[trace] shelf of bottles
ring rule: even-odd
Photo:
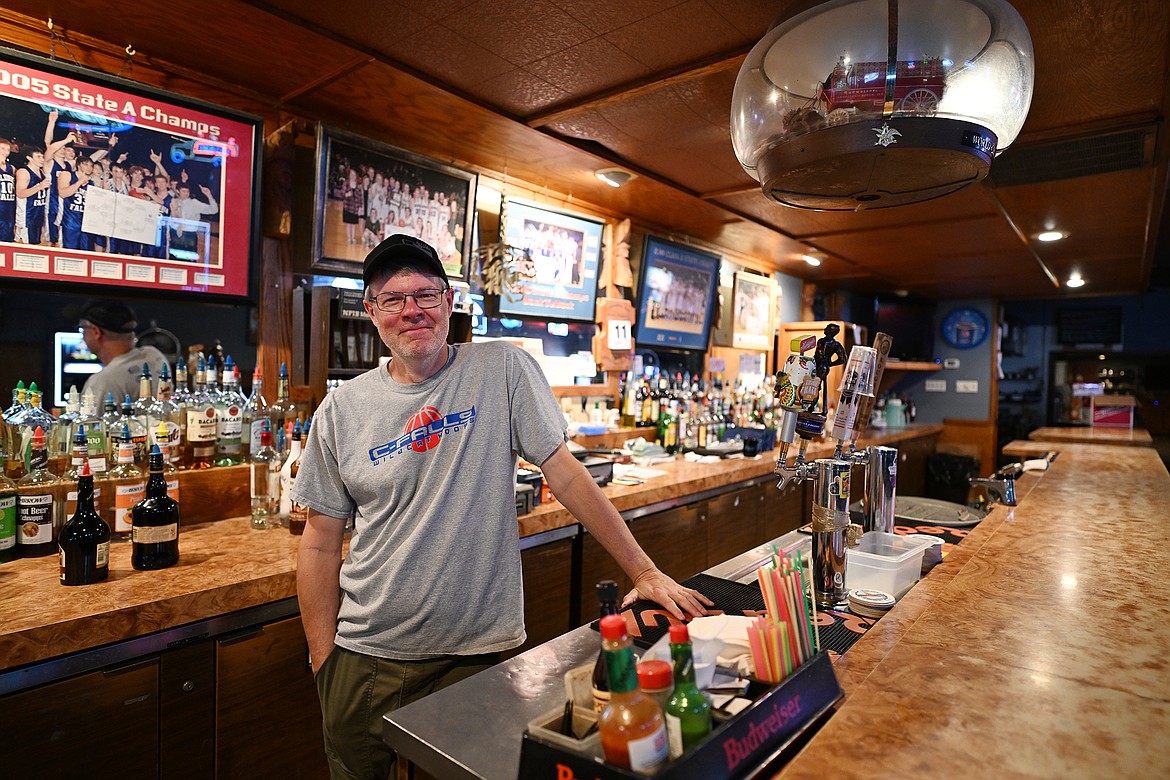
[[[265,506],[277,501],[276,520],[266,521],[264,528],[289,521],[280,495],[292,486],[284,472],[295,468],[302,436],[306,436],[312,421],[289,397],[288,369],[282,364],[273,402],[266,399],[263,377],[258,366],[253,374],[250,395],[241,392],[240,371],[229,356],[219,363],[200,356],[193,367],[179,359],[172,376],[166,365],[156,378],[144,364],[136,396],[95,398],[91,392],[69,391],[65,411],[58,417],[46,411],[38,384],[18,382],[0,423],[0,563],[15,558],[55,554],[64,524],[76,511],[79,477],[84,467],[92,478],[94,508],[111,529],[113,541],[129,540],[133,534],[133,509],[145,496],[153,448],[157,446],[169,496],[178,501],[180,482],[206,489],[218,484],[217,501],[199,502],[188,515],[198,520],[221,519],[215,512],[247,511],[247,503],[229,501],[229,494],[240,493]],[[250,478],[256,462],[263,460],[265,470],[276,470],[277,480]],[[250,497],[237,483],[250,484]]]
[[[695,450],[702,451],[725,439],[729,433],[745,429],[775,430],[777,411],[773,375],[765,376],[758,385],[748,386],[739,381],[725,381],[720,373],[705,376],[687,373],[666,374],[651,370],[641,375],[627,373],[622,376],[620,403],[620,423],[623,428],[643,428],[649,433],[642,438],[652,438],[670,454]]]

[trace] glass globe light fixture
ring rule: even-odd
[[[1006,0],[830,0],[776,24],[750,52],[739,72],[732,99],[731,130],[733,147],[742,166],[772,198],[789,206],[846,211],[893,206],[939,197],[985,178],[995,155],[1014,142],[1026,118],[1032,97],[1034,66],[1031,38],[1020,15]]]

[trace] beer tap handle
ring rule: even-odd
[[[879,389],[893,341],[892,336],[879,331],[875,336],[873,346],[877,354],[876,362],[873,371],[873,394],[862,398],[857,414],[857,420],[850,438],[850,452],[855,452],[857,442],[868,428],[869,422],[876,400],[876,396]]]

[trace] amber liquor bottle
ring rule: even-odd
[[[94,506],[94,489],[93,476],[86,461],[77,477],[77,510],[62,529],[59,540],[60,581],[62,585],[71,586],[92,584],[107,579],[109,571],[110,528],[97,512]]]
[[[604,652],[599,652],[592,674],[592,680],[591,684],[593,697],[594,709],[599,713],[603,711],[610,698],[607,677]],[[600,615],[602,619],[609,615],[618,614],[619,608],[617,583],[611,580],[602,580],[596,584]]]
[[[135,570],[149,570],[166,568],[179,562],[179,548],[178,543],[180,516],[178,503],[169,496],[165,470],[166,462],[163,452],[156,443],[152,448],[150,455],[149,476],[146,486],[146,496],[132,508],[132,546],[131,563]]]
[[[64,499],[61,483],[57,476],[48,469],[48,454],[46,448],[46,436],[41,428],[37,427],[32,437],[28,472],[17,481],[17,538],[22,557],[36,557],[55,554],[58,549],[57,540],[63,515]]]

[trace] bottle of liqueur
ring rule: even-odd
[[[48,459],[47,468],[55,475],[61,474],[67,461],[58,450],[57,441],[59,426],[57,418],[42,409],[42,396],[35,381],[29,385],[28,398],[28,406],[16,420],[21,446],[22,457],[25,471],[30,469],[29,462],[31,455],[33,434],[36,428],[41,428],[45,439],[46,455]]]
[[[712,729],[712,719],[710,703],[696,686],[692,647],[689,637],[689,629],[685,624],[671,625],[669,630],[671,654],[673,663],[674,691],[667,703],[665,715],[667,728],[670,759],[675,759],[698,744]]]
[[[155,401],[150,367],[148,363],[143,363],[139,378],[138,398],[132,405],[132,414],[146,430],[150,431],[150,411]]]
[[[252,381],[252,392],[244,406],[241,434],[242,444],[242,458],[249,459],[254,449],[259,449],[260,434],[266,423],[271,430],[273,426],[268,403],[263,394],[263,379],[261,367],[257,365],[254,370]]]
[[[266,429],[261,432],[260,447],[250,460],[251,523],[253,529],[267,529],[280,527],[280,469],[282,464],[280,455],[273,446],[271,430]]]
[[[59,548],[60,581],[62,585],[72,586],[92,584],[107,579],[109,571],[110,528],[97,512],[94,505],[94,492],[93,477],[86,462],[77,478],[77,510],[65,524],[60,533]]]
[[[290,532],[295,535],[303,535],[306,526],[309,512],[307,507],[293,500],[291,504],[288,524]],[[291,477],[289,487],[290,494],[299,472],[299,464],[300,456],[293,463],[291,469]]]
[[[216,421],[216,409],[203,381],[198,381],[194,395],[188,403],[186,417],[186,438],[183,444],[182,464],[188,468],[203,469],[212,468],[215,455]],[[206,378],[207,370],[205,365],[201,360],[197,368],[198,376]]]
[[[146,422],[149,436],[148,445],[158,444],[165,453],[174,454],[180,450],[181,436],[184,424],[182,408],[173,401],[173,387],[167,365],[164,363],[160,372],[157,394],[153,403],[147,411]]]
[[[14,560],[18,555],[16,544],[17,522],[17,484],[0,472],[0,563],[8,562]]]
[[[600,627],[611,699],[599,717],[598,728],[606,763],[648,774],[654,772],[666,763],[668,752],[667,738],[662,710],[654,700],[640,691],[638,687],[634,654],[624,619],[619,615],[611,615],[601,619]]]
[[[112,393],[108,393],[103,403],[103,408],[102,419],[110,436],[110,454],[111,460],[116,458],[117,452],[116,442],[117,434],[121,428],[120,423],[121,415],[117,403],[114,398]]]
[[[244,400],[240,392],[235,364],[229,355],[224,366],[223,387],[215,401],[216,421],[215,458],[213,462],[217,466],[232,466],[242,464],[242,428]]]
[[[145,467],[148,461],[148,441],[147,430],[134,413],[133,405],[129,394],[125,394],[121,410],[121,414],[115,426],[111,430],[117,434],[118,440],[114,442],[115,449],[121,447],[121,436],[129,435],[133,450],[134,463],[141,468]]]
[[[167,495],[177,503],[179,499],[179,486],[178,471],[171,459],[166,438],[168,430],[166,424],[160,422],[155,434],[156,443],[163,458],[163,471]]]
[[[270,415],[272,422],[273,444],[280,442],[279,450],[283,456],[291,444],[291,436],[292,424],[297,416],[296,405],[290,400],[289,391],[289,375],[286,363],[281,363],[278,376],[276,401],[270,406]]]
[[[594,709],[599,714],[603,711],[610,698],[606,672],[605,653],[602,649],[596,659],[592,675],[592,689]],[[616,582],[609,580],[601,580],[596,586],[600,615],[602,619],[609,615],[615,615],[619,614],[618,589]]]
[[[280,472],[281,493],[280,506],[280,518],[282,526],[288,524],[292,509],[291,490],[293,482],[293,466],[300,457],[302,450],[302,428],[298,419],[294,424],[289,454],[284,460]]]
[[[70,464],[67,470],[63,473],[62,478],[66,491],[64,513],[64,517],[71,517],[76,513],[78,500],[77,483],[83,469],[89,467],[87,435],[83,424],[77,424],[73,438]],[[100,507],[100,500],[97,494],[97,488],[96,483],[93,490],[95,507]],[[90,468],[91,481],[93,473]]]
[[[57,419],[56,440],[52,445],[51,461],[54,455],[59,463],[68,464],[71,454],[74,429],[80,417],[80,395],[74,384],[66,395],[66,405],[65,410]]]
[[[3,455],[3,459],[0,463],[4,474],[13,479],[18,478],[24,474],[23,458],[16,433],[15,419],[22,413],[25,407],[27,398],[27,391],[23,381],[18,381],[12,392],[12,405],[4,411],[0,421],[0,451]]]
[[[132,508],[144,497],[146,478],[135,462],[134,445],[130,432],[128,422],[124,422],[122,434],[119,441],[118,463],[110,472],[110,478],[114,496],[113,539],[118,542],[130,539],[132,530]]]
[[[174,385],[171,400],[175,408],[175,422],[179,429],[176,437],[169,443],[170,457],[173,464],[180,464],[183,450],[183,444],[186,440],[187,407],[192,397],[188,384],[188,373],[185,361],[180,357],[176,362]]]
[[[76,437],[77,428],[84,427],[86,442],[86,457],[94,479],[95,503],[98,512],[104,519],[113,517],[113,491],[109,484],[109,469],[113,466],[115,453],[110,452],[111,439],[108,434],[103,418],[97,414],[96,401],[92,391],[87,391],[83,394],[79,418],[75,426],[74,435]],[[72,468],[79,468],[81,463],[74,463]],[[67,511],[66,516],[72,515]]]
[[[132,508],[132,543],[131,564],[135,570],[150,570],[166,568],[178,562],[179,558],[178,542],[180,517],[178,503],[169,495],[165,471],[168,462],[160,447],[154,445],[150,455],[150,469],[144,497]]]
[[[22,557],[37,557],[55,554],[57,550],[57,538],[63,519],[63,505],[60,480],[48,467],[48,458],[45,433],[38,427],[33,434],[28,472],[17,481],[17,538]]]

